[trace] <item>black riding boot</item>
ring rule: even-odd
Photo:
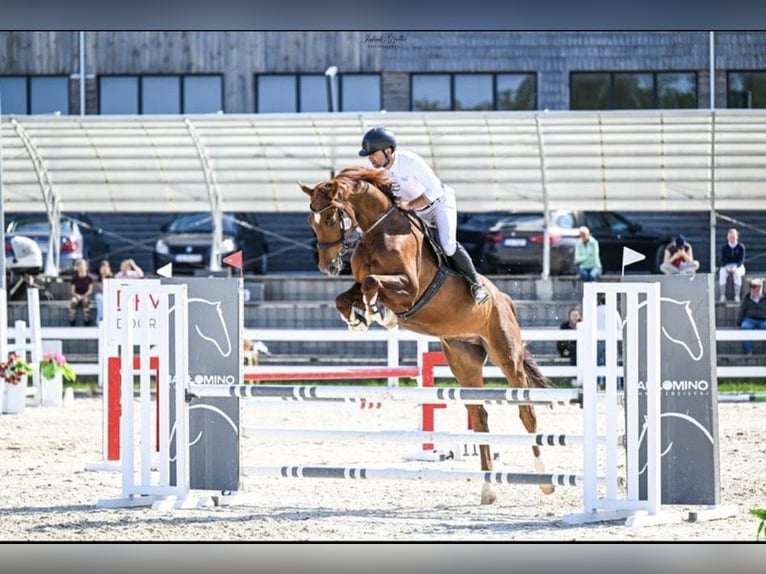
[[[463,247],[458,242],[456,251],[449,259],[456,270],[465,276],[471,285],[471,292],[476,304],[482,304],[490,297],[482,283],[470,257]]]

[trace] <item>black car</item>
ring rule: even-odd
[[[160,228],[162,234],[155,244],[153,262],[155,270],[171,262],[174,274],[193,274],[199,270],[209,269],[213,228],[212,215],[206,212],[179,214],[171,221]],[[243,273],[248,274],[265,274],[268,270],[268,247],[263,233],[254,214],[248,212],[224,214],[222,220],[222,243],[220,247],[222,258],[239,250],[243,251]]]
[[[601,261],[605,273],[619,273],[622,268],[623,247],[628,247],[644,255],[645,259],[631,265],[627,271],[657,273],[663,258],[664,249],[671,239],[670,234],[645,228],[639,223],[630,220],[619,213],[604,211],[551,210],[549,215],[550,273],[554,275],[575,274],[574,261],[574,248],[578,238],[578,227],[587,226],[599,244]],[[544,222],[542,212],[496,212],[479,214],[465,219],[457,227],[457,240],[465,246],[478,269],[487,274],[501,274],[511,272],[540,272],[543,265],[543,236]]]

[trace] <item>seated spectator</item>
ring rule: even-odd
[[[114,276],[117,278],[144,278],[144,273],[142,269],[136,263],[133,259],[124,259],[120,265],[120,271]]]
[[[749,281],[749,293],[744,296],[741,303],[737,321],[737,325],[744,329],[748,330],[757,329],[766,330],[766,300],[763,296],[763,284],[761,278],[754,278]],[[743,341],[743,350],[746,355],[753,355],[753,341]]]
[[[599,244],[597,240],[591,236],[588,226],[581,226],[579,229],[579,239],[575,245],[574,256],[574,261],[578,274],[583,281],[598,281],[602,273],[602,265],[599,252]]]
[[[570,365],[577,365],[577,360],[576,354],[577,352],[577,340],[559,340],[557,343],[557,349],[560,357],[569,359]],[[568,319],[560,325],[560,329],[564,330],[569,329],[577,330],[577,324],[582,320],[580,307],[576,305],[571,307],[568,313]]]
[[[740,302],[740,294],[742,286],[742,278],[746,272],[744,264],[745,260],[745,246],[739,242],[738,230],[734,228],[730,228],[727,233],[727,243],[722,246],[720,263],[721,263],[719,274],[720,301],[726,301],[726,286],[728,278],[731,277],[733,283],[734,293],[734,302]]]
[[[97,323],[101,322],[103,318],[103,289],[105,280],[113,277],[111,266],[109,260],[103,259],[99,266],[99,274],[96,280],[95,286],[96,318]]]
[[[678,235],[665,249],[664,256],[664,260],[660,267],[661,271],[666,274],[694,274],[699,268],[699,261],[694,259],[692,245],[688,243],[683,235]]]
[[[68,311],[68,320],[71,327],[76,324],[77,309],[82,309],[83,324],[87,326],[91,325],[91,300],[94,290],[94,280],[88,270],[88,262],[84,259],[80,259],[76,262],[75,269],[75,273],[72,278],[71,283],[71,298]]]

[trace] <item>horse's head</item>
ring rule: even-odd
[[[335,276],[339,275],[343,267],[342,257],[348,248],[350,237],[350,232],[355,226],[354,220],[347,210],[347,206],[343,202],[341,191],[341,183],[334,179],[322,181],[312,188],[298,181],[301,188],[310,198],[310,212],[308,221],[317,239],[318,257],[318,266],[321,272],[330,276]]]

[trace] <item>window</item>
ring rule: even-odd
[[[460,110],[533,110],[537,108],[536,75],[532,73],[506,74],[476,73],[474,74],[413,74],[411,78],[411,109],[415,111]]]
[[[327,85],[327,77],[323,74],[315,75],[303,75],[299,76],[299,111],[308,113],[315,112],[326,112],[330,110],[329,97]]]
[[[696,74],[692,73],[659,73],[657,76],[657,88],[658,108],[697,108]]]
[[[328,77],[324,74],[283,75],[265,74],[255,77],[256,113],[308,113],[327,112],[333,109],[337,111],[379,111],[381,107],[381,80],[378,74],[341,74],[332,78],[333,86],[332,103],[328,89]]]
[[[3,114],[16,115],[43,114],[59,113],[63,115],[69,115],[69,79],[64,76],[6,76],[0,78],[0,94]]]
[[[493,78],[491,74],[458,74],[454,76],[454,88],[455,92],[454,101],[456,110],[489,110],[493,109]]]
[[[412,107],[413,111],[427,111],[450,110],[452,98],[451,93],[451,76],[447,74],[432,74],[426,75],[418,74],[411,77],[411,93]]]
[[[99,110],[100,114],[139,114],[139,77],[116,77],[103,77],[99,78]]]
[[[766,72],[729,72],[728,77],[727,106],[730,108],[762,108],[766,107]]]
[[[537,109],[536,75],[531,73],[520,73],[518,74],[497,74],[496,79],[496,109],[501,110],[533,110]]]
[[[223,110],[223,81],[221,75],[197,75],[179,76],[170,75],[166,76],[99,76],[99,114],[178,114],[215,113]]]
[[[602,72],[573,72],[570,78],[570,109],[575,110],[640,109],[685,108],[697,108],[696,72],[671,72],[667,73],[647,72],[618,73]]]
[[[27,79],[23,77],[0,77],[0,104],[2,107],[2,114],[11,115],[24,115],[28,114],[28,109],[27,104],[28,98]]]
[[[382,109],[380,76],[372,74],[349,74],[351,75],[340,75],[340,109],[343,111],[378,111]]]
[[[257,98],[256,111],[259,113],[276,113],[280,112],[293,113],[298,111],[297,100],[297,77],[284,75],[262,75],[257,77],[256,88],[256,100]]]
[[[570,108],[574,110],[588,110],[611,109],[610,82],[610,75],[603,73],[578,73],[572,74],[570,92]]]
[[[183,112],[187,114],[210,113],[215,113],[223,110],[223,97],[222,78],[219,76],[212,76],[196,75],[194,76],[184,76],[182,80],[183,93]]]

